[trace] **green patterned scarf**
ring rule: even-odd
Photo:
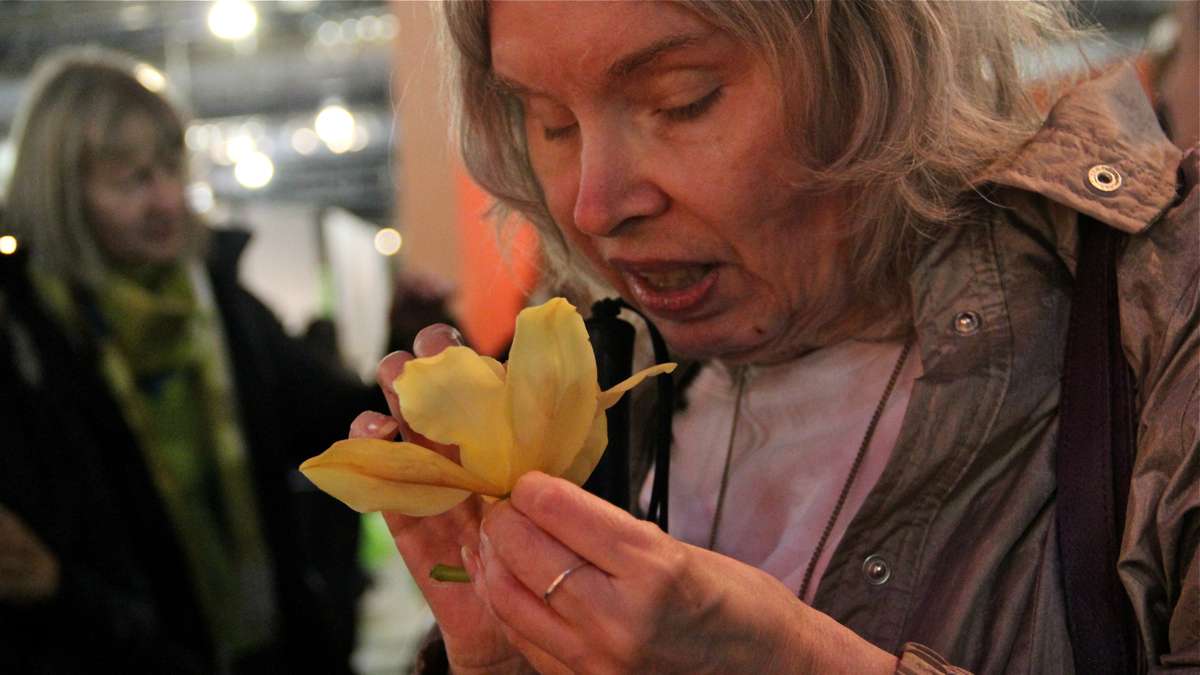
[[[142,452],[187,557],[198,598],[208,620],[222,662],[228,662],[272,640],[275,630],[273,586],[242,435],[237,422],[235,399],[219,325],[211,302],[202,302],[196,290],[208,280],[181,264],[169,268],[127,270],[111,273],[96,295],[97,328],[103,372],[141,444]],[[60,285],[40,279],[43,295],[67,317],[72,317],[75,307],[62,305],[69,298]]]

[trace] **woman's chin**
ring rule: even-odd
[[[706,360],[717,359],[734,363],[752,360],[766,348],[765,342],[761,338],[756,341],[744,336],[735,335],[709,326],[700,326],[658,325],[671,351],[672,355],[691,360]]]

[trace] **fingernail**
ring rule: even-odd
[[[480,544],[480,551],[478,555],[471,551],[467,546],[463,546],[461,552],[464,557],[464,565],[467,570],[472,582],[472,588],[477,598],[491,611],[489,600],[487,596],[486,583],[486,566],[483,560],[483,540]]]
[[[478,576],[479,568],[478,562],[476,557],[469,547],[465,545],[461,547],[460,556],[464,567],[471,578],[474,579]]]
[[[432,327],[429,331],[428,339],[432,339],[436,335],[459,345],[463,344],[463,336],[457,329],[452,326],[445,324],[439,324]],[[420,340],[424,346],[425,339]]]
[[[367,423],[367,431],[373,436],[387,436],[395,433],[397,429],[400,429],[400,425],[397,424],[395,419],[387,419],[383,423],[375,422]]]
[[[455,327],[445,323],[435,323],[427,326],[418,333],[418,338],[422,334],[429,336],[435,335],[454,340],[461,340],[462,335]]]
[[[479,555],[477,559],[481,569],[486,569],[486,559],[492,555],[492,549],[490,539],[481,530],[480,539],[480,548]]]

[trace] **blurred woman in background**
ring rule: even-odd
[[[1,229],[19,238],[20,253],[0,259],[0,447],[0,545],[8,573],[0,572],[0,670],[7,672],[347,672],[360,579],[355,565],[357,521],[351,514],[328,515],[325,499],[312,504],[292,486],[297,461],[340,434],[350,413],[372,403],[376,395],[287,336],[269,311],[237,283],[237,259],[249,237],[233,231],[207,232],[185,203],[186,163],[182,119],[167,101],[139,82],[132,59],[92,47],[58,54],[38,68],[14,130],[18,150]]]

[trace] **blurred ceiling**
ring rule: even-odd
[[[98,44],[125,50],[159,70],[166,77],[166,94],[187,111],[192,122],[187,139],[193,154],[194,202],[203,208],[214,199],[226,204],[265,199],[344,207],[373,222],[387,223],[394,201],[390,161],[394,133],[389,91],[393,43],[400,29],[386,2],[379,0],[283,0],[276,2],[234,2],[233,30],[246,25],[243,7],[252,7],[256,17],[252,32],[240,39],[219,39],[209,25],[217,2],[193,0],[179,2],[0,0],[0,138],[6,136],[25,88],[26,77],[41,56],[67,45]],[[321,127],[316,116],[329,105],[336,108]],[[255,153],[246,167],[238,165],[250,153]],[[271,168],[265,172],[260,157],[266,157]]]

